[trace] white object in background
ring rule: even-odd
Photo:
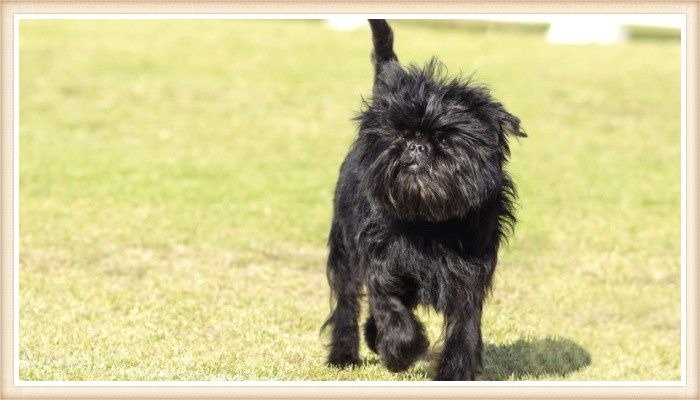
[[[628,33],[626,28],[621,22],[619,18],[611,18],[605,15],[580,17],[582,16],[568,15],[570,16],[559,16],[552,19],[547,35],[547,41],[554,44],[602,44],[607,45],[611,44],[624,43],[628,40]]]
[[[334,17],[326,20],[327,25],[332,29],[341,31],[345,31],[357,29],[368,25],[367,19],[359,17]]]

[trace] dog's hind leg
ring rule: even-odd
[[[374,353],[378,353],[377,346],[377,329],[376,322],[373,315],[370,313],[368,316],[364,325],[364,333],[365,341],[369,349]]]
[[[359,329],[358,322],[360,311],[359,299],[362,289],[359,277],[353,272],[351,262],[342,237],[342,233],[338,226],[335,222],[332,227],[329,242],[329,255],[327,267],[327,275],[331,290],[331,294],[334,307],[324,326],[328,325],[332,328],[327,363],[332,366],[343,367],[360,364],[359,351]]]

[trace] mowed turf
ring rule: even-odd
[[[340,164],[356,132],[351,118],[371,89],[370,31],[331,32],[321,21],[21,21],[20,30],[20,379],[28,380],[429,380],[431,359],[423,360],[405,373],[391,374],[363,344],[363,367],[342,371],[324,366],[326,336],[318,332],[330,308],[325,274],[326,241],[334,186]],[[680,44],[676,41],[638,41],[616,46],[550,46],[540,33],[478,31],[399,21],[395,25],[396,49],[401,61],[421,63],[436,52],[454,73],[462,71],[489,85],[510,111],[520,116],[530,137],[513,142],[510,170],[520,191],[517,232],[503,251],[484,316],[485,370],[481,380],[680,380]],[[419,311],[434,342],[439,342],[441,317],[433,312]]]

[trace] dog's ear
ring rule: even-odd
[[[489,121],[497,130],[500,138],[505,143],[508,134],[520,137],[527,137],[526,133],[522,128],[520,119],[506,110],[502,104],[494,100],[487,108],[486,106],[487,111],[486,116]]]
[[[519,118],[507,111],[502,104],[494,100],[493,100],[484,108],[485,112],[485,117],[488,122],[497,132],[499,145],[502,155],[506,158],[508,158],[510,154],[510,148],[508,142],[508,135],[512,135],[518,137],[527,137],[527,135],[521,126],[521,122]]]

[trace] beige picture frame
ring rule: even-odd
[[[596,2],[559,2],[555,1],[481,2],[457,1],[415,2],[388,1],[374,2],[293,1],[233,2],[108,1],[77,2],[53,1],[2,1],[0,5],[2,44],[2,95],[1,99],[2,161],[2,293],[0,300],[2,315],[2,376],[0,398],[339,398],[462,398],[466,397],[545,398],[578,398],[582,397],[631,398],[698,398],[697,343],[697,290],[698,276],[697,229],[698,223],[697,204],[697,150],[698,127],[697,98],[698,26],[699,10],[698,3],[690,1]],[[197,382],[169,383],[148,382],[140,383],[89,383],[23,384],[17,381],[17,277],[16,230],[17,218],[14,207],[17,167],[15,162],[16,96],[17,16],[24,14],[87,13],[142,14],[182,13],[255,14],[328,14],[343,13],[383,15],[398,12],[405,14],[534,13],[675,13],[686,15],[686,29],[684,34],[685,70],[685,174],[685,254],[678,255],[683,259],[685,284],[683,338],[684,347],[682,380],[678,382],[528,382],[410,383],[388,386],[380,382],[279,382],[239,384]]]

